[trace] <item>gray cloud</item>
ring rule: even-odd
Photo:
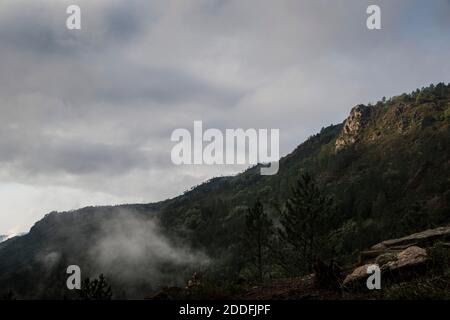
[[[65,9],[72,1],[4,0],[0,12],[0,173],[0,233],[25,230],[48,210],[66,210],[85,205],[158,200],[174,195],[212,176],[236,172],[243,168],[227,167],[174,167],[170,161],[170,133],[177,128],[192,128],[193,120],[203,120],[205,128],[279,128],[281,132],[281,150],[284,154],[325,125],[342,121],[353,105],[372,101],[427,85],[432,82],[449,81],[450,67],[447,56],[450,49],[450,2],[446,0],[427,2],[416,0],[378,1],[382,9],[383,30],[371,32],[365,28],[366,9],[370,1],[282,0],[225,1],[197,0],[168,1],[162,0],[79,0],[83,21],[81,31],[70,31],[65,28]]]
[[[194,252],[190,248],[177,245],[165,237],[159,230],[157,221],[145,219],[129,212],[124,211],[117,214],[103,225],[98,240],[94,246],[89,249],[89,253],[95,263],[93,267],[99,275],[104,269],[108,271],[107,275],[114,281],[128,284],[133,283],[138,287],[149,284],[155,288],[162,284],[183,285],[187,274],[175,274],[169,268],[175,266],[179,268],[198,270],[210,263],[209,258],[200,252]]]
[[[106,66],[98,73],[101,79],[110,79],[96,93],[96,99],[105,99],[117,103],[128,104],[137,101],[155,102],[171,106],[184,102],[212,104],[219,102],[222,106],[235,104],[240,99],[240,91],[214,86],[183,70],[173,70],[169,68],[153,68],[145,69],[127,66]]]

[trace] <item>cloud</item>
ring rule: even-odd
[[[450,48],[449,1],[441,0],[426,3],[417,0],[379,1],[382,11],[382,31],[369,31],[365,26],[367,1],[285,0],[281,1],[195,0],[166,1],[162,0],[78,0],[82,10],[82,31],[70,31],[65,28],[66,8],[72,1],[50,1],[3,0],[0,11],[0,187],[3,203],[1,233],[18,227],[27,229],[39,215],[45,214],[53,198],[54,210],[66,210],[100,201],[99,205],[135,201],[149,202],[171,197],[212,176],[237,172],[244,168],[226,167],[175,167],[170,161],[170,133],[177,128],[192,128],[193,120],[203,120],[204,126],[211,128],[280,128],[282,154],[286,154],[307,137],[324,126],[342,121],[354,105],[413,90],[433,82],[449,81],[450,67],[447,55]],[[36,194],[48,199],[44,204]]]
[[[103,225],[95,245],[89,249],[90,258],[93,263],[94,274],[106,273],[109,278],[118,283],[127,284],[128,287],[142,287],[146,285],[156,288],[160,285],[183,285],[189,275],[179,270],[198,270],[209,263],[209,258],[200,252],[194,252],[186,246],[177,245],[164,236],[159,229],[156,219],[145,219],[131,212],[121,211]]]

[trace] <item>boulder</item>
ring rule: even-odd
[[[420,232],[396,239],[392,239],[381,242],[373,246],[368,250],[360,252],[360,266],[356,268],[346,276],[343,283],[344,287],[354,289],[362,287],[368,277],[367,270],[368,266],[375,264],[379,266],[381,270],[383,281],[396,282],[408,279],[426,271],[429,258],[426,248],[432,247],[435,243],[440,242],[445,246],[450,238],[450,226],[445,226]]]
[[[343,286],[349,288],[355,288],[363,286],[365,284],[368,277],[369,276],[367,272],[367,271],[369,267],[370,266],[374,264],[367,264],[360,266],[353,270],[352,274],[347,275],[343,282]]]
[[[375,263],[382,267],[388,263],[390,263],[395,261],[398,259],[398,255],[393,252],[387,252],[385,253],[380,255],[376,258]]]
[[[381,269],[382,278],[386,280],[393,281],[401,280],[421,272],[425,270],[428,257],[425,249],[415,246],[411,246],[398,253],[388,252],[381,254],[375,259],[376,263],[371,263],[365,264],[356,268],[348,275],[346,277],[343,282],[343,286],[349,289],[357,289],[364,288],[366,281],[369,276],[367,272],[369,266],[374,265],[378,265]]]
[[[425,264],[427,257],[427,253],[425,249],[415,246],[411,246],[398,254],[395,260],[388,262],[383,266],[383,270],[387,270],[394,271],[399,270],[403,268],[414,268],[421,265]]]
[[[450,226],[442,227],[431,229],[421,232],[409,235],[401,238],[388,240],[381,242],[371,247],[372,251],[380,250],[385,250],[389,248],[403,247],[415,245],[426,247],[432,246],[434,242],[438,241],[442,241],[444,242],[450,239]]]

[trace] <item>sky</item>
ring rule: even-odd
[[[192,131],[194,120],[202,120],[204,128],[230,129],[243,128],[280,129],[280,155],[286,155],[310,135],[319,132],[321,127],[342,122],[355,104],[372,102],[438,82],[450,82],[450,0],[421,1],[417,0],[335,0],[181,0],[177,1],[157,0],[1,0],[0,9],[0,235],[25,232],[48,212],[70,210],[90,205],[152,202],[172,197],[212,177],[237,173],[245,167],[215,165],[175,166],[171,161],[171,133],[180,127]],[[80,5],[82,15],[82,30],[66,29],[66,7],[72,4]],[[366,9],[371,3],[381,6],[382,30],[368,30]]]

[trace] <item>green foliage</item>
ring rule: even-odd
[[[214,178],[175,198],[156,203],[115,207],[91,207],[72,212],[50,214],[36,224],[27,235],[0,243],[0,261],[9,261],[0,265],[0,282],[4,288],[12,288],[19,297],[61,297],[64,280],[54,274],[66,275],[59,267],[50,272],[29,258],[30,251],[36,256],[45,256],[49,247],[86,263],[85,271],[89,273],[87,251],[98,239],[101,226],[123,210],[130,210],[146,217],[160,219],[161,232],[170,239],[204,253],[214,262],[209,269],[210,279],[232,282],[240,278],[245,271],[253,271],[245,254],[248,250],[242,238],[246,231],[246,214],[258,198],[264,200],[264,212],[285,234],[289,241],[277,236],[271,244],[271,253],[280,263],[269,262],[267,276],[288,276],[305,272],[310,268],[312,256],[331,256],[340,261],[351,262],[359,251],[383,240],[406,235],[412,232],[449,223],[450,183],[449,157],[450,151],[450,86],[442,83],[377,102],[371,108],[368,121],[362,125],[354,144],[336,153],[335,141],[342,134],[343,124],[330,125],[298,146],[294,151],[280,160],[280,170],[275,176],[260,176],[258,165],[236,176]],[[297,180],[299,171],[308,172],[314,177],[314,185],[319,196],[300,201]],[[334,198],[337,209],[329,218],[327,199]],[[314,229],[313,250],[303,249],[309,235]],[[320,214],[306,220],[308,210],[314,208]],[[109,275],[117,293],[122,291],[113,275]],[[174,273],[183,275],[187,271],[177,266],[172,266]],[[36,284],[32,289],[30,283]]]
[[[79,293],[81,299],[86,300],[111,300],[112,296],[112,291],[111,286],[107,283],[106,279],[103,274],[100,274],[99,278],[91,281],[88,277],[82,283],[81,289]]]
[[[416,279],[409,282],[404,282],[391,285],[384,289],[381,298],[389,300],[450,300],[450,278],[447,276],[437,276],[435,277],[420,279]]]
[[[429,263],[431,270],[438,272],[446,272],[450,274],[450,244],[448,243],[438,242],[432,247],[428,250],[428,254],[430,258]]]
[[[246,217],[245,246],[247,254],[251,263],[256,267],[259,281],[263,282],[265,269],[269,255],[269,244],[270,240],[273,235],[273,226],[272,222],[265,211],[261,202],[257,200],[252,208],[248,209]]]
[[[332,199],[323,193],[312,177],[305,173],[300,176],[292,190],[292,195],[286,203],[286,209],[283,213],[280,221],[282,226],[278,229],[280,238],[288,248],[294,252],[292,262],[303,272],[307,271],[310,272],[316,259],[329,257],[329,236],[334,227],[335,210]]]
[[[448,106],[445,111],[444,114],[444,119],[446,120],[450,120],[450,106]]]
[[[400,224],[399,224],[402,228],[403,233],[407,234],[423,230],[429,227],[428,217],[418,202],[416,202],[411,205],[407,207],[400,220]]]

